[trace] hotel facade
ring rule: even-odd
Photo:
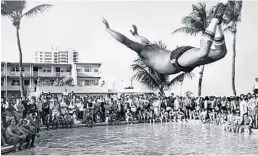
[[[71,50],[63,50],[41,51],[36,51],[35,54],[35,62],[38,63],[74,63],[78,62],[78,60],[79,56],[78,51],[69,49]]]
[[[23,80],[25,91],[27,95],[32,95],[37,93],[42,92],[63,93],[65,89],[69,91],[73,91],[77,92],[86,93],[90,91],[93,92],[103,92],[104,88],[100,86],[100,82],[101,76],[99,70],[101,63],[32,63],[24,62],[22,71],[23,75]],[[9,97],[13,96],[18,97],[20,96],[19,71],[19,62],[1,62],[1,95],[5,97]],[[62,81],[62,85],[56,83]],[[69,84],[67,85],[67,81]]]

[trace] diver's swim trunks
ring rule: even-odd
[[[182,46],[180,47],[179,47],[172,51],[170,56],[171,64],[173,61],[173,65],[180,70],[187,73],[191,72],[195,67],[183,67],[178,63],[178,59],[182,54],[188,50],[192,49],[193,48],[195,47],[187,46]]]

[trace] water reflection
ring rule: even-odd
[[[251,154],[258,155],[258,135],[240,135],[233,133],[222,131],[221,127],[216,125],[204,125],[197,122],[190,122],[188,123],[167,123],[150,125],[152,124],[141,124],[117,126],[102,127],[86,128],[62,129],[45,133],[37,142],[35,148],[11,154],[23,154],[21,155],[33,154],[41,155],[48,154],[63,155],[90,154],[97,154],[104,155],[108,154],[123,155],[143,155],[180,154],[186,155],[187,154],[196,154],[200,155],[213,154],[227,154],[234,155]]]

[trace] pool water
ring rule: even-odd
[[[247,154],[258,155],[258,135],[256,134],[251,135],[243,134],[239,135],[231,132],[224,132],[220,126],[216,125],[206,125],[202,124],[197,121],[192,122],[164,123],[151,124],[147,123],[143,124],[123,125],[119,126],[103,126],[91,128],[84,128],[62,129],[46,132],[41,132],[41,138],[36,140],[36,147],[24,151],[13,153],[11,154],[19,154],[26,155],[31,154],[43,155],[47,154],[60,155],[99,154],[98,155],[164,155],[162,154],[170,155],[177,154],[184,155],[188,154],[192,155],[196,154],[200,155],[213,154],[245,155]]]

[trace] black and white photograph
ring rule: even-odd
[[[190,0],[186,1],[174,0],[163,1],[115,0],[1,0],[1,155],[8,155],[258,155],[258,13],[258,1],[250,0]]]

